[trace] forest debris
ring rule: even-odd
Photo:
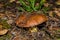
[[[55,11],[56,15],[60,17],[60,12],[59,11]]]
[[[11,28],[11,24],[10,26],[7,22],[7,20],[2,20],[1,18],[1,23],[3,27],[3,28],[7,29]]]
[[[0,8],[5,5],[1,3],[0,4]]]
[[[8,20],[7,22],[8,24],[12,24],[13,22],[13,20]]]
[[[4,39],[8,40],[11,40],[12,35],[11,34],[8,34],[0,36],[0,40],[6,40]]]
[[[16,3],[21,3],[18,1],[16,1]]]
[[[27,17],[25,15],[21,16],[18,18],[17,17],[16,24],[17,25],[20,27],[32,27],[36,25],[40,24],[46,21],[47,21],[48,18],[46,16],[42,14],[32,14],[31,16]]]
[[[0,23],[0,29],[2,29],[2,25]]]
[[[27,40],[27,38],[25,37],[19,36],[17,36],[12,39],[14,40]]]
[[[16,0],[10,0],[10,2],[14,2]]]
[[[7,33],[9,31],[6,29],[2,29],[4,30],[0,30],[0,35],[3,35]]]
[[[60,17],[60,8],[54,8],[54,11],[56,15]]]
[[[53,17],[53,12],[51,10],[49,13],[49,16]]]
[[[60,0],[59,0],[55,3],[58,5],[60,5]]]
[[[44,6],[47,7],[50,5],[48,3],[44,3]]]
[[[0,18],[4,17],[5,15],[2,13],[0,13]]]
[[[58,31],[59,30],[60,32],[60,28],[58,27],[54,27],[53,29]]]
[[[0,35],[3,35],[7,33],[8,31],[8,29],[4,29],[2,23],[0,23]]]
[[[13,40],[19,40],[21,39],[17,36],[16,38],[15,36]]]
[[[2,27],[2,29],[10,29],[11,27],[11,25],[6,22],[8,21],[4,19],[0,19],[0,24]]]

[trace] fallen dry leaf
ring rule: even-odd
[[[10,0],[10,2],[14,2],[16,0]]]
[[[60,17],[60,12],[59,11],[55,11],[56,15]]]

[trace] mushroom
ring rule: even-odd
[[[46,22],[48,18],[43,14],[33,14],[26,16],[27,15],[22,15],[17,18],[16,22],[15,22],[17,26],[22,27],[31,27],[44,23],[42,22]]]
[[[3,35],[7,33],[8,31],[8,29],[3,29],[3,27],[0,23],[0,35]]]
[[[7,33],[9,31],[6,29],[2,29],[4,30],[0,30],[0,35],[3,35]]]

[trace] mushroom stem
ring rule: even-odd
[[[37,32],[38,31],[37,27],[31,27],[33,28],[29,28],[29,30],[32,34],[32,32]]]

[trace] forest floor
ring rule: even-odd
[[[60,1],[58,0],[58,1],[51,0],[44,4],[45,6],[49,6],[48,5],[52,8],[50,10],[46,12],[46,16],[48,17],[48,21],[41,24],[36,27],[36,30],[38,31],[34,32],[29,31],[29,28],[22,28],[18,27],[15,23],[15,21],[19,16],[22,12],[23,13],[25,12],[20,10],[16,7],[20,7],[20,5],[19,1],[15,0],[17,1],[13,0],[8,1],[10,0],[0,0],[0,30],[1,28],[1,22],[3,22],[4,25],[5,24],[7,23],[4,23],[5,21],[4,22],[1,20],[6,20],[6,21],[8,24],[9,25],[5,25],[2,29],[6,29],[4,28],[8,29],[8,32],[4,35],[0,35],[0,40],[60,40],[60,3],[59,5]],[[37,11],[37,13],[40,13],[42,11]],[[59,1],[59,4],[58,2]],[[27,13],[28,13],[28,12],[27,11]]]

